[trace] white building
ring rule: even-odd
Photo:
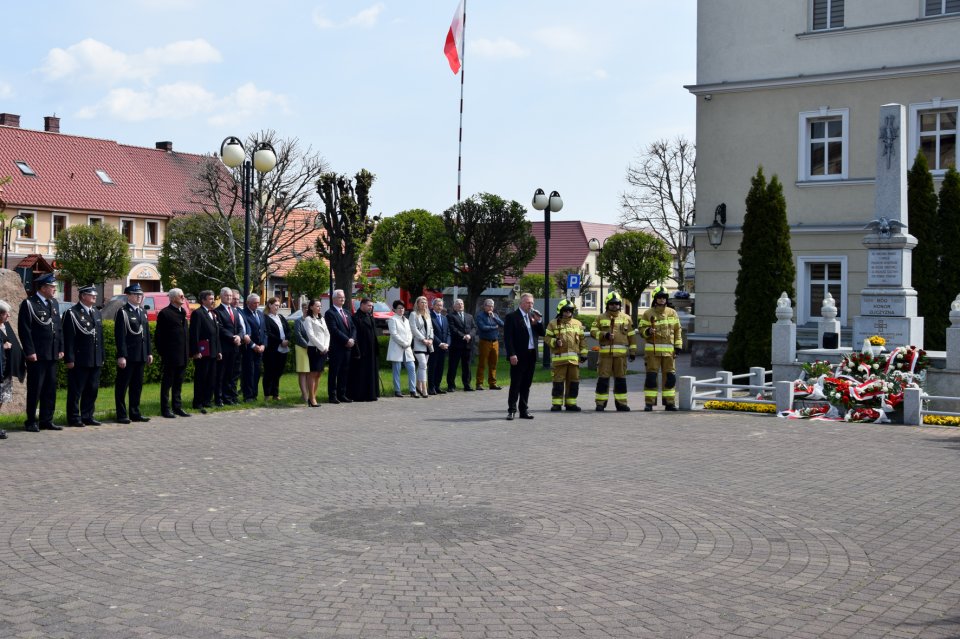
[[[697,316],[692,343],[696,363],[716,364],[733,323],[740,232],[750,180],[760,164],[768,178],[776,173],[784,184],[797,278],[797,324],[810,325],[818,318],[821,300],[828,290],[836,300],[842,326],[849,328],[860,306],[860,290],[866,286],[866,251],[862,244],[865,224],[873,218],[879,107],[890,102],[907,105],[908,119],[901,132],[910,164],[918,149],[923,149],[936,177],[956,161],[957,116],[960,103],[960,0],[766,0],[757,3],[738,0],[698,0],[697,84],[687,87],[697,98],[697,261]],[[718,204],[726,203],[726,228],[721,245],[712,250],[703,231]]]

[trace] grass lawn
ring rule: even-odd
[[[216,412],[239,410],[251,408],[283,408],[301,405],[298,377],[295,373],[285,373],[280,379],[280,390],[281,402],[267,402],[262,399],[262,387],[260,391],[261,398],[258,402],[211,409]],[[144,384],[141,400],[141,411],[144,416],[159,418],[159,383]],[[102,421],[112,421],[115,417],[115,408],[113,388],[100,388],[96,406],[96,418]],[[22,412],[18,414],[0,415],[0,428],[7,430],[22,430],[24,416]],[[57,394],[56,410],[54,416],[55,424],[66,425],[66,389],[60,389]],[[498,383],[505,388],[509,383],[509,363],[502,358],[498,361],[497,374]],[[182,391],[184,408],[188,412],[192,412],[193,383],[185,383]],[[382,389],[392,397],[392,372],[388,369],[381,369],[380,374]],[[534,378],[534,382],[548,382],[552,379],[550,370],[538,366]],[[317,401],[327,401],[326,382],[326,372],[321,378]],[[596,371],[581,367],[581,378],[586,379],[596,378]],[[402,372],[401,377],[402,388],[406,389],[406,373]],[[476,372],[475,362],[470,371]]]

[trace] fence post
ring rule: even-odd
[[[762,367],[750,367],[750,394],[754,397],[763,392],[765,381],[765,376],[766,370]]]
[[[785,411],[792,410],[794,398],[794,386],[792,381],[776,381],[774,384],[774,396],[776,404],[776,409],[778,414]]]
[[[921,413],[922,401],[922,390],[917,388],[908,388],[904,390],[903,411],[904,425],[918,425],[922,424],[922,417]]]
[[[733,385],[733,373],[729,371],[719,371],[717,375],[720,384]],[[720,388],[720,393],[718,397],[722,399],[731,399],[733,396],[733,388]]]
[[[678,400],[678,406],[679,410],[684,411],[692,410],[693,406],[693,395],[696,378],[692,376],[680,376],[677,388]]]

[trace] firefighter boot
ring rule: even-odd
[[[580,412],[581,408],[577,404],[577,400],[579,389],[579,382],[569,382],[568,384],[565,407],[567,411]]]
[[[552,391],[552,402],[551,411],[561,411],[563,407],[563,400],[564,382],[553,382]]]
[[[625,377],[614,378],[614,395],[616,410],[620,412],[629,412],[630,409],[627,403],[627,381]]]
[[[595,398],[596,404],[596,409],[598,412],[604,410],[607,404],[609,397],[609,385],[610,377],[598,377],[597,381]]]

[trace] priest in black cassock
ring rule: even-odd
[[[380,384],[379,375],[379,345],[377,339],[377,331],[372,313],[373,303],[369,298],[363,298],[360,303],[358,311],[352,316],[356,330],[356,343],[352,350],[353,359],[350,364],[349,373],[349,397],[354,401],[376,401],[378,397]]]

